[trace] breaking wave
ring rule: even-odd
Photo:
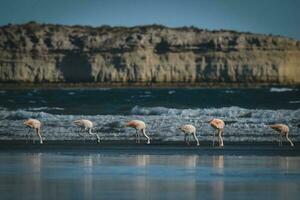
[[[278,88],[272,87],[271,89],[270,87],[270,92],[284,92],[297,91],[297,89],[291,88]]]
[[[256,109],[248,109],[237,107],[210,108],[180,109],[176,108],[156,107],[144,107],[136,106],[131,109],[131,114],[136,115],[153,115],[172,116],[176,116],[199,117],[205,117],[205,116],[209,117],[232,118],[256,118],[262,120],[269,120],[267,121],[277,120],[284,121],[288,119],[300,119],[300,109],[294,110],[278,110]]]
[[[44,109],[45,108],[9,110],[5,108],[0,108],[0,140],[25,139],[27,131],[23,124],[24,119],[35,118],[41,120],[43,125],[42,130],[43,136],[48,140],[82,140],[83,138],[79,136],[77,128],[72,122],[77,119],[85,118],[94,122],[94,127],[93,131],[99,133],[103,140],[134,140],[135,135],[133,130],[129,128],[124,128],[124,123],[133,119],[139,119],[145,121],[147,125],[147,131],[151,138],[164,141],[179,141],[183,140],[183,134],[177,129],[180,125],[189,123],[195,125],[200,141],[204,141],[212,140],[212,136],[213,130],[206,122],[212,118],[217,117],[223,119],[226,124],[224,136],[224,141],[237,142],[252,142],[273,141],[277,140],[277,134],[265,125],[275,123],[284,123],[288,124],[291,130],[291,138],[295,141],[300,141],[300,109],[294,110],[278,110],[256,109],[248,109],[237,107],[209,108],[181,109],[177,108],[155,107],[146,107],[134,106],[131,110],[130,115],[73,115],[51,114],[44,110],[61,109],[56,107]]]

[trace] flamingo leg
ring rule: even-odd
[[[27,144],[30,139],[30,128],[28,128],[28,131],[26,137],[26,142]]]
[[[147,144],[150,144],[150,137],[146,134],[145,129],[142,129],[143,136],[144,135],[147,139]]]
[[[81,128],[78,129],[78,134],[80,137],[84,137],[84,132],[83,134],[81,133],[83,129]]]
[[[83,133],[84,144],[85,144],[86,136],[86,135],[87,134]],[[85,127],[83,130],[87,130]]]
[[[189,141],[190,137],[189,139],[189,134],[185,134],[186,136],[186,144],[189,145]]]
[[[281,144],[281,135],[279,133],[278,140],[278,145],[280,148]]]
[[[139,132],[137,132],[138,136],[138,143],[140,143],[140,136]]]
[[[293,142],[289,139],[288,135],[286,135],[286,139],[290,142],[291,147],[295,147],[294,146]]]
[[[219,146],[223,147],[224,146],[223,141],[222,134],[223,130],[219,130],[218,132],[219,136]]]
[[[187,145],[187,134],[185,134],[184,137],[184,141]]]
[[[32,138],[33,144],[35,144],[35,137],[33,133]]]
[[[195,132],[194,131],[193,136],[197,143],[197,147],[198,146],[200,145],[199,142],[199,141],[197,137]]]
[[[100,138],[98,134],[97,133],[93,133],[91,132],[91,128],[89,128],[88,134],[92,136],[94,136],[95,134],[97,141],[97,143],[100,143]]]
[[[215,146],[215,139],[216,129],[213,134],[213,146]]]
[[[283,138],[281,134],[280,136],[280,145],[282,148],[283,144]]]
[[[43,141],[40,133],[40,129],[36,129],[36,132],[40,140],[40,144],[43,144]]]
[[[138,130],[136,130],[136,135],[135,133],[136,137],[136,143],[138,143]]]

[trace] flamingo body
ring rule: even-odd
[[[41,127],[41,122],[39,120],[33,119],[29,119],[25,121],[24,124],[25,125],[31,128],[36,129],[40,129]]]
[[[130,127],[135,129],[136,131],[136,142],[140,143],[139,133],[138,133],[139,131],[143,133],[142,134],[147,138],[147,144],[150,144],[150,138],[146,133],[145,128],[146,130],[146,125],[143,121],[139,120],[132,120],[128,122],[125,125],[125,127]]]
[[[90,129],[93,128],[93,123],[89,120],[85,119],[81,119],[79,120],[75,120],[74,123],[76,126],[86,129]]]
[[[36,130],[36,134],[37,134],[40,140],[40,144],[43,144],[43,141],[40,133],[41,129],[41,123],[40,121],[36,119],[31,119],[31,118],[27,120],[24,122],[24,126],[25,125],[28,127]],[[34,143],[34,140],[33,141]]]
[[[88,134],[93,136],[94,135],[95,135],[98,143],[100,143],[100,138],[98,134],[96,133],[92,133],[93,124],[90,120],[84,119],[78,119],[80,120],[75,120],[73,123],[77,126],[83,129],[88,131]],[[85,137],[83,134],[84,139],[85,141]]]
[[[224,131],[225,125],[224,121],[220,119],[216,118],[215,118],[211,120],[210,119],[209,124],[216,130],[214,133],[213,144],[214,147],[215,136],[215,132],[217,131],[218,133],[219,146],[223,147],[224,145],[222,135]]]
[[[288,136],[289,134],[289,127],[287,125],[283,124],[272,124],[274,125],[269,125],[270,127],[271,128],[279,133],[279,146],[282,146],[282,137],[285,136],[287,140],[293,148],[294,144],[293,143]]]
[[[187,141],[187,137],[190,137],[188,136],[193,135],[195,140],[196,140],[197,144],[198,147],[199,145],[199,141],[197,137],[196,136],[196,129],[193,125],[189,124],[185,124],[187,125],[183,125],[180,127],[179,128],[185,135],[185,143],[186,141],[189,145],[189,141]]]
[[[214,128],[220,130],[224,129],[225,125],[224,121],[220,119],[215,118],[210,121],[210,125]]]
[[[271,128],[276,131],[283,135],[285,135],[289,133],[289,127],[287,125],[283,124],[274,124],[269,126],[271,127]]]
[[[135,128],[133,129],[141,130],[146,128],[146,125],[143,121],[139,120],[131,120],[133,121],[129,121],[126,125],[128,127]]]

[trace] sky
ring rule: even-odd
[[[226,29],[248,32],[281,35],[300,40],[300,0],[0,0],[0,25],[4,25],[10,23],[25,23],[29,21],[36,21],[42,23],[50,23],[70,25],[84,25],[99,26],[103,25],[120,26],[131,26],[153,24],[160,24],[172,27],[187,26],[194,26],[211,30]]]

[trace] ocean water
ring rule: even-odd
[[[126,154],[118,152],[111,153],[95,152],[97,153],[76,152],[0,152],[0,183],[1,199],[78,199],[177,199],[252,199],[262,200],[269,199],[286,199],[293,200],[299,199],[300,183],[300,157],[262,156],[254,156],[250,155],[242,156],[215,155],[211,156],[190,154],[184,155],[170,155]]]
[[[79,135],[76,126],[71,122],[77,119],[85,118],[94,122],[93,132],[98,132],[102,140],[135,140],[134,130],[123,126],[128,120],[137,119],[145,121],[147,125],[147,132],[152,139],[162,141],[183,141],[183,134],[176,129],[183,124],[193,124],[197,129],[197,134],[200,141],[212,141],[213,129],[205,122],[214,117],[223,119],[226,124],[224,135],[224,142],[264,142],[277,141],[277,134],[265,125],[273,123],[287,123],[290,128],[290,136],[293,141],[300,141],[300,88],[292,88],[273,87],[269,88],[245,88],[241,89],[235,88],[198,89],[194,88],[166,89],[153,89],[149,88],[139,89],[121,89],[109,88],[87,89],[36,89],[0,90],[0,140],[24,140],[27,132],[22,122],[28,118],[37,118],[43,123],[42,134],[45,140],[84,140]]]
[[[300,160],[298,143],[294,149],[289,147],[281,148],[277,147],[277,134],[265,125],[273,123],[285,123],[289,125],[291,139],[295,142],[300,141],[300,88],[273,88],[237,89],[233,88],[213,89],[86,89],[68,89],[0,90],[0,199],[131,199],[258,199],[299,199],[300,183]],[[84,144],[72,120],[87,118],[94,122],[93,132],[97,132],[108,143],[97,144],[91,141]],[[22,123],[28,118],[36,118],[43,122],[42,133],[45,140],[45,145],[35,145],[16,140],[26,140],[27,130]],[[127,143],[126,141],[135,140],[134,130],[124,127],[125,122],[133,119],[140,119],[146,122],[148,135],[153,139],[154,145]],[[225,148],[220,148],[202,145],[205,140],[211,142],[213,129],[205,122],[214,117],[222,118],[226,124],[224,135]],[[201,147],[183,145],[177,141],[183,141],[183,134],[176,128],[185,123],[195,124]],[[257,142],[257,144],[238,145],[244,143]],[[225,142],[238,143],[228,146]],[[265,145],[272,141],[275,145]]]

